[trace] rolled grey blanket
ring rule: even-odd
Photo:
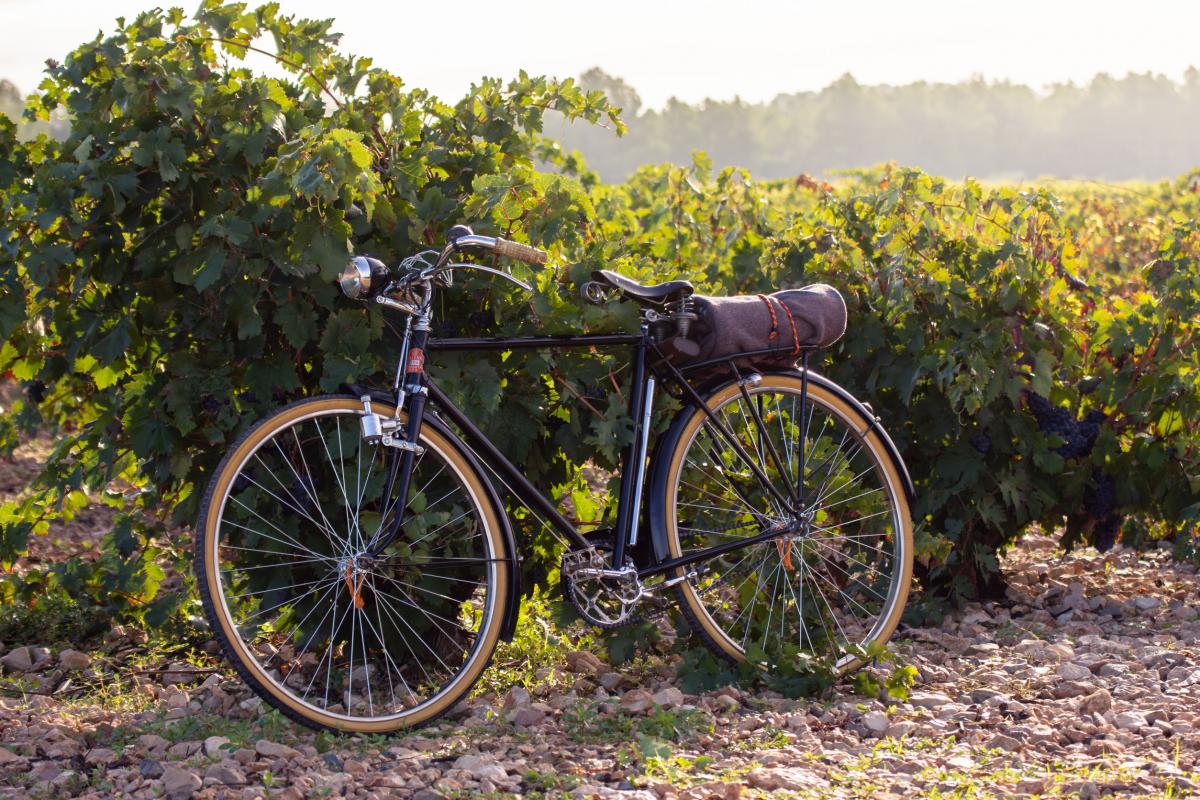
[[[814,284],[802,288],[785,290],[768,295],[744,295],[728,297],[694,297],[697,316],[690,337],[699,347],[699,354],[689,359],[692,363],[749,351],[771,349],[781,352],[747,359],[747,364],[790,364],[796,360],[798,347],[825,347],[837,341],[846,332],[847,310],[843,298],[835,288],[822,284]]]

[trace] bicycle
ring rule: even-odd
[[[647,608],[664,609],[669,591],[692,631],[721,658],[760,664],[801,652],[826,656],[842,674],[860,666],[870,646],[888,640],[904,606],[912,571],[912,486],[899,454],[870,408],[807,366],[812,347],[799,347],[792,368],[758,371],[743,368],[755,351],[680,365],[663,352],[666,334],[686,334],[695,318],[692,285],[682,280],[647,287],[609,271],[597,271],[583,289],[593,303],[615,296],[639,304],[641,324],[636,334],[439,339],[431,336],[432,301],[458,270],[473,269],[531,288],[504,269],[453,260],[455,254],[485,251],[537,265],[547,261],[543,251],[455,226],[443,250],[419,252],[393,270],[372,258],[353,258],[339,282],[347,297],[378,303],[405,315],[396,376],[391,390],[314,397],[289,404],[250,427],[225,456],[201,500],[195,568],[204,608],[218,641],[242,678],[269,704],[311,728],[381,733],[428,723],[453,707],[482,675],[498,642],[513,636],[519,609],[520,552],[493,477],[564,540],[561,587],[584,620],[604,628],[627,624]],[[615,528],[581,533],[445,394],[427,372],[427,354],[439,352],[628,347],[633,374],[628,405],[635,432],[623,455]],[[650,451],[650,419],[660,384],[679,396],[684,406]]]

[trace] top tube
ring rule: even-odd
[[[429,338],[426,348],[431,351],[456,351],[567,348],[608,347],[636,345],[642,341],[642,334],[599,334],[593,335],[524,336],[506,337],[479,337]]]

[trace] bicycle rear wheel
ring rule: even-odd
[[[800,654],[821,657],[839,674],[857,668],[870,645],[885,642],[896,627],[906,599],[912,572],[912,527],[902,474],[878,433],[849,402],[818,380],[809,380],[805,399],[799,374],[769,374],[743,391],[734,383],[717,390],[705,401],[757,470],[751,467],[701,408],[684,409],[664,449],[665,477],[654,484],[665,488],[659,519],[664,522],[669,557],[689,556],[707,548],[747,539],[774,529],[781,535],[744,546],[696,565],[697,574],[677,584],[680,605],[694,632],[717,654],[738,661],[750,658],[768,668]],[[796,486],[802,470],[805,495],[801,503]]]
[[[498,514],[483,480],[455,442],[432,425],[423,425],[401,533],[382,553],[371,554],[399,508],[398,498],[386,494],[388,466],[395,450],[366,444],[360,436],[361,403],[347,396],[300,400],[252,427],[223,460],[204,497],[198,530],[196,572],[204,608],[218,640],[243,679],[268,702],[296,720],[313,727],[360,732],[386,732],[428,722],[447,710],[468,691],[490,661],[507,609],[507,552]],[[376,403],[375,413],[390,415],[393,409]]]

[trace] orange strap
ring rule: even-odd
[[[762,294],[758,294],[757,297],[764,302],[769,312],[771,319],[771,330],[767,338],[772,340],[778,337],[778,320],[773,306],[768,297]]]
[[[784,568],[789,572],[794,571],[794,565],[791,558],[792,544],[791,537],[784,539],[776,539],[775,542],[779,553],[781,557]]]
[[[787,305],[777,298],[773,298],[762,294],[756,295],[764,302],[771,316],[772,326],[768,338],[773,341],[778,335],[778,320],[772,300],[778,303],[786,313],[790,323],[793,335],[794,350],[792,355],[798,355],[800,351],[800,346],[798,336],[798,329],[793,316]]]
[[[789,319],[792,328],[794,344],[794,350],[793,355],[798,355],[800,351],[800,346],[798,338],[798,329],[789,307],[781,301],[779,301]]]

